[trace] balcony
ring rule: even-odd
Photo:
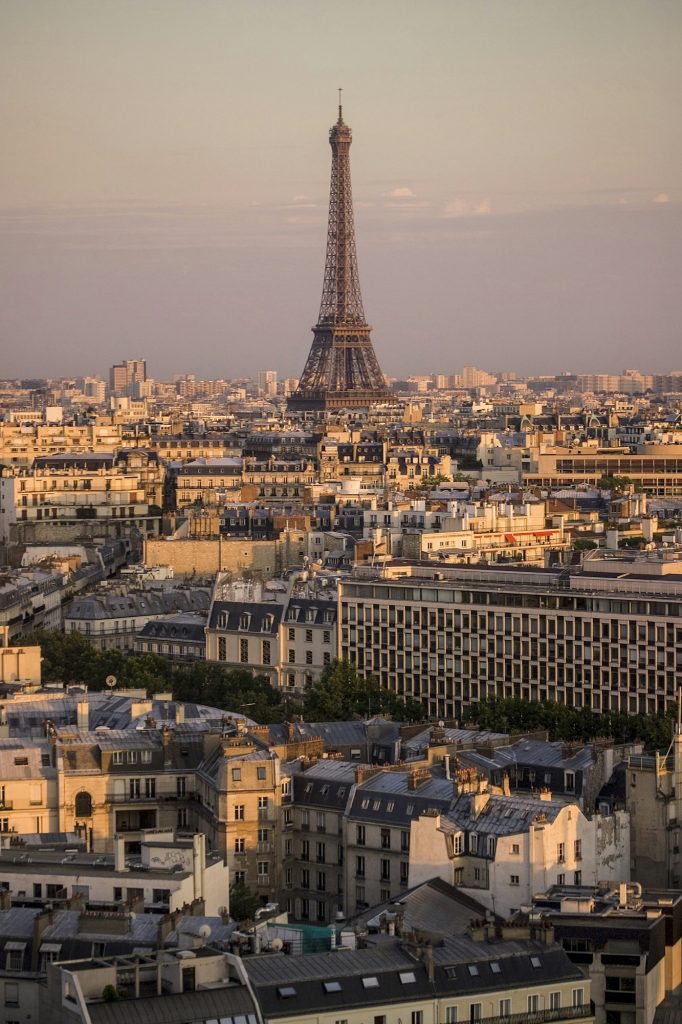
[[[580,1006],[574,1006],[556,1009],[548,1009],[533,1013],[511,1014],[507,1016],[498,1016],[479,1019],[475,1024],[551,1024],[551,1022],[581,1020],[593,1017],[595,1012],[594,1003],[586,1003]]]

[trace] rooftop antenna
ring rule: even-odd
[[[343,119],[342,116],[342,87],[338,87],[339,101],[338,107],[339,115],[338,119],[341,123]]]

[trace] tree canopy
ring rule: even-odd
[[[341,721],[359,717],[368,718],[378,714],[388,715],[397,721],[421,721],[425,718],[423,706],[412,698],[404,698],[382,687],[375,677],[363,677],[350,662],[336,660],[324,668],[320,679],[309,684],[305,692],[303,702],[303,714],[307,721]]]
[[[665,715],[630,715],[620,712],[596,713],[589,708],[572,708],[556,702],[546,701],[542,702],[508,698],[483,701],[466,709],[462,720],[468,724],[475,724],[486,730],[514,733],[548,730],[550,740],[587,741],[600,737],[610,737],[619,742],[640,741],[648,751],[668,746],[672,739],[675,717],[674,709],[669,710]]]
[[[128,655],[118,650],[100,651],[78,632],[64,634],[57,631],[40,631],[27,638],[25,643],[40,645],[43,659],[42,674],[44,682],[63,682],[67,684],[84,684],[92,691],[104,690],[107,676],[114,675],[119,686],[144,689],[150,694],[168,689],[177,701],[194,702],[243,714],[259,722],[276,722],[282,720],[285,712],[280,695],[264,676],[255,676],[245,669],[230,669],[217,664],[200,661],[188,664],[175,664],[155,654]]]

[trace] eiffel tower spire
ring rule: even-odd
[[[313,329],[314,339],[297,390],[287,403],[290,410],[316,410],[366,407],[372,403],[388,401],[390,396],[374,352],[370,336],[371,329],[365,318],[359,280],[355,239],[349,153],[352,140],[351,130],[344,121],[339,89],[338,119],[330,130],[329,139],[332,151],[332,164],[326,256],[321,305],[317,324]]]

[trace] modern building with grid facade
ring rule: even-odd
[[[470,567],[435,567],[426,563],[395,564],[368,578],[355,578],[340,585],[339,655],[402,696],[420,699],[433,718],[459,717],[466,707],[490,696],[558,701],[568,706],[639,713],[661,712],[676,701],[682,669],[682,561],[655,555],[643,558],[596,559],[577,566],[554,570]]]

